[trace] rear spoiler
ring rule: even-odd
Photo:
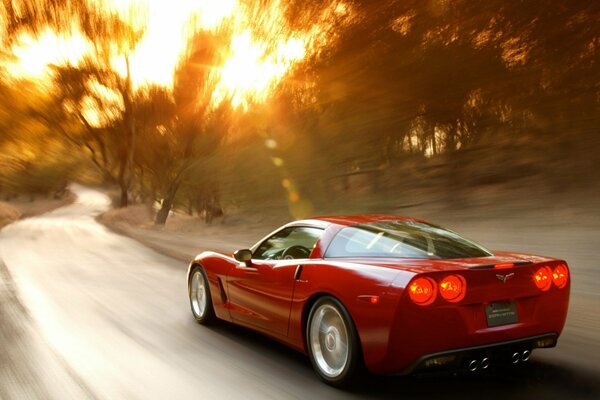
[[[496,264],[488,264],[473,266],[474,267],[469,267],[469,269],[500,269],[516,267],[517,266],[533,264],[533,262],[529,261],[514,261],[516,262],[511,262]]]

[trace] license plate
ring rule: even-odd
[[[516,304],[512,302],[499,302],[497,303],[493,303],[486,305],[486,311],[487,323],[489,327],[517,323],[518,321],[518,317]]]

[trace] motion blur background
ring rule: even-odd
[[[221,0],[169,2],[144,0],[4,0],[1,16],[2,38],[0,97],[0,196],[5,199],[60,195],[70,180],[118,187],[117,207],[134,203],[155,204],[157,224],[164,224],[172,208],[211,220],[216,217],[250,213],[297,217],[334,212],[384,212],[411,213],[410,208],[426,205],[440,209],[524,210],[542,207],[579,209],[597,203],[600,151],[600,3],[593,1],[568,2],[548,0],[514,1],[409,0],[393,1],[253,1]]]

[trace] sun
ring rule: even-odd
[[[233,106],[247,108],[250,102],[263,102],[275,86],[289,70],[292,63],[302,59],[306,53],[305,44],[302,40],[292,38],[283,43],[273,52],[269,53],[267,45],[257,40],[253,40],[251,31],[247,30],[233,38],[230,47],[230,54],[223,65],[215,70],[215,74],[218,78],[218,83],[213,96],[214,102],[219,103],[228,97]]]

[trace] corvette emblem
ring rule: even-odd
[[[497,279],[505,283],[510,279],[514,277],[515,275],[514,273],[510,273],[505,275],[500,274],[496,274]]]

